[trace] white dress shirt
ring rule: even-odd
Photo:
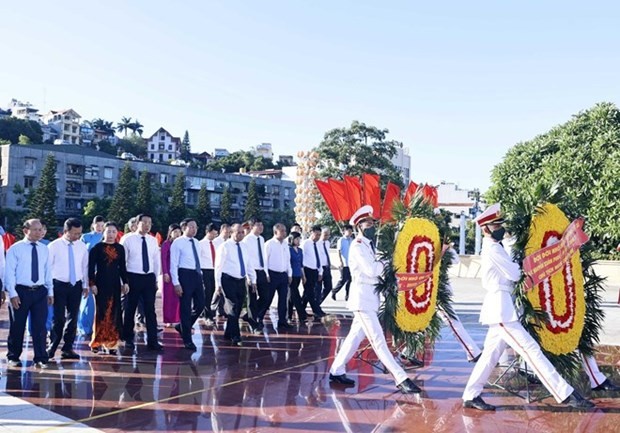
[[[216,249],[227,240],[231,238],[229,238],[225,239],[225,238],[221,236],[217,236],[213,241],[216,248]]]
[[[265,242],[262,236],[257,236],[252,233],[246,235],[242,241],[242,243],[246,245],[247,250],[251,264],[254,270],[265,270],[266,266]],[[258,239],[260,239],[260,245],[263,261],[264,266],[261,266],[260,262],[259,251],[258,247],[259,243]]]
[[[5,262],[5,253],[4,244],[2,236],[0,236],[0,277],[4,283]]]
[[[64,236],[53,241],[48,245],[49,255],[49,263],[53,279],[66,283],[70,283],[69,256],[69,242]],[[83,289],[89,289],[88,274],[88,248],[84,242],[79,240],[72,243],[76,283],[81,280]]]
[[[311,239],[307,239],[302,242],[301,246],[303,253],[303,266],[312,269],[317,269],[321,276],[323,272],[322,263],[327,263],[327,259],[323,258],[324,254],[323,248],[321,240],[317,241],[316,245],[319,257],[319,263],[317,263],[316,258],[314,247],[315,241],[314,243]]]
[[[175,286],[180,284],[179,280],[178,271],[180,269],[184,269],[196,271],[198,266],[200,267],[199,253],[200,247],[198,239],[188,237],[184,235],[176,239],[172,244],[170,250],[170,275],[172,282]],[[196,250],[196,254],[198,257],[198,263],[196,263],[196,258],[193,251],[192,244],[193,243]]]
[[[242,253],[246,275],[241,275],[241,271],[238,253],[237,243],[231,239],[230,239],[220,245],[216,252],[215,271],[215,279],[217,287],[221,287],[221,282],[222,274],[225,273],[234,278],[241,278],[248,277],[252,284],[256,284],[256,274],[254,269],[251,264],[247,250],[247,246],[243,242],[239,243]]]
[[[126,257],[127,271],[131,273],[146,275],[143,270],[142,253],[142,240],[143,236],[136,232],[127,236],[124,240],[123,245],[125,249]],[[156,277],[159,276],[161,267],[161,261],[159,247],[157,241],[154,237],[147,234],[144,236],[146,240],[149,265],[149,270],[147,274],[154,273]]]
[[[319,255],[321,260],[322,266],[326,266],[331,265],[331,259],[328,263],[328,255],[331,248],[331,242],[328,240],[319,240],[317,246],[319,249]]]
[[[200,246],[199,251],[200,263],[201,269],[214,269],[214,260],[213,253],[217,255],[216,251],[221,242],[219,243],[216,242],[218,238],[209,241],[206,237],[199,241]],[[211,249],[211,244],[213,245],[213,249]]]
[[[48,296],[53,296],[53,286],[51,273],[51,269],[49,265],[49,252],[48,247],[37,241],[36,244],[38,263],[38,280],[33,283],[31,271],[32,243],[25,238],[11,246],[7,252],[3,284],[4,284],[4,290],[8,292],[10,299],[18,296],[16,289],[16,285],[23,285],[27,286],[40,285],[44,285],[48,291]]]
[[[290,248],[286,239],[281,242],[276,238],[274,237],[265,243],[266,261],[267,269],[276,272],[286,272],[289,277],[292,277],[292,269],[290,259]]]

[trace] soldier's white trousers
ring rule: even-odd
[[[580,356],[582,361],[583,367],[590,381],[591,388],[595,388],[604,382],[607,378],[599,369],[598,365],[594,357],[590,356],[586,356],[580,353]]]
[[[443,321],[450,329],[454,335],[458,343],[460,344],[467,355],[467,359],[471,360],[478,356],[481,352],[480,349],[465,329],[462,323],[455,314],[455,319],[450,318],[444,311],[438,309],[438,312]]]
[[[481,394],[482,390],[507,344],[511,347],[525,360],[558,403],[562,402],[573,392],[573,388],[561,377],[553,366],[543,354],[540,347],[519,322],[502,323],[490,325],[484,344],[484,348],[480,358],[474,368],[464,391],[463,400],[471,400]]]
[[[400,384],[409,377],[401,366],[397,363],[389,349],[376,312],[372,311],[354,311],[354,316],[349,333],[341,345],[330,370],[331,375],[340,375],[345,374],[347,363],[353,356],[366,336],[379,360],[393,376],[396,384]]]

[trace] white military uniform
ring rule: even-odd
[[[352,279],[347,307],[355,314],[349,333],[342,344],[335,358],[330,370],[331,375],[337,376],[345,374],[347,362],[353,357],[364,337],[368,339],[378,358],[393,376],[397,385],[409,378],[401,366],[396,361],[388,348],[386,340],[378,318],[379,296],[375,291],[375,287],[384,268],[384,264],[376,259],[375,254],[369,240],[359,234],[356,239],[352,242],[349,253],[349,263]]]
[[[480,322],[490,326],[484,344],[484,348],[480,358],[473,370],[463,395],[463,401],[472,400],[481,394],[484,385],[487,381],[506,345],[511,347],[530,365],[543,384],[559,404],[572,394],[573,389],[558,373],[553,366],[543,354],[540,347],[520,323],[511,295],[513,290],[514,282],[519,280],[521,272],[518,264],[514,263],[501,245],[490,237],[484,237],[482,246],[481,261],[482,285],[487,291],[481,310]]]

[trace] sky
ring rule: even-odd
[[[4,1],[0,6],[0,108],[13,98],[30,102],[41,110],[73,108],[86,120],[100,117],[117,123],[125,115],[144,123],[146,137],[162,126],[179,138],[188,129],[193,151],[212,151],[217,147],[243,151],[266,141],[272,144],[275,155],[292,154],[317,146],[329,129],[349,126],[354,120],[391,131],[387,137],[402,142],[411,155],[411,178],[418,182],[453,182],[464,188],[480,188],[483,192],[490,186],[490,172],[511,146],[535,137],[599,102],[620,100],[620,26],[620,1],[443,1],[249,1],[90,1]]]

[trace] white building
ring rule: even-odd
[[[213,156],[214,154],[215,159],[226,157],[230,155],[230,153],[227,149],[223,148],[216,148],[215,147]]]
[[[411,157],[410,157],[408,148],[397,148],[397,154],[392,158],[392,162],[401,173],[405,184],[409,183],[410,179]]]
[[[471,217],[470,212],[476,203],[475,190],[460,189],[456,183],[443,182],[437,187],[438,193],[438,206],[454,214],[458,218],[463,212],[466,216]]]
[[[13,117],[24,120],[30,120],[32,121],[41,122],[41,116],[38,112],[39,110],[35,108],[28,102],[24,103],[15,99],[12,99],[7,108],[11,111]]]
[[[169,162],[177,159],[180,157],[181,149],[181,138],[173,136],[166,130],[161,126],[147,141],[148,160],[156,162]]]
[[[273,154],[272,147],[271,143],[261,143],[261,144],[257,146],[253,149],[253,153],[255,157],[260,157],[262,156],[263,158],[273,160]]]
[[[80,128],[80,122],[81,116],[72,109],[67,109],[65,110],[52,110],[43,116],[43,121],[55,131],[58,137],[57,139],[60,144],[73,144],[78,145],[81,143]]]

